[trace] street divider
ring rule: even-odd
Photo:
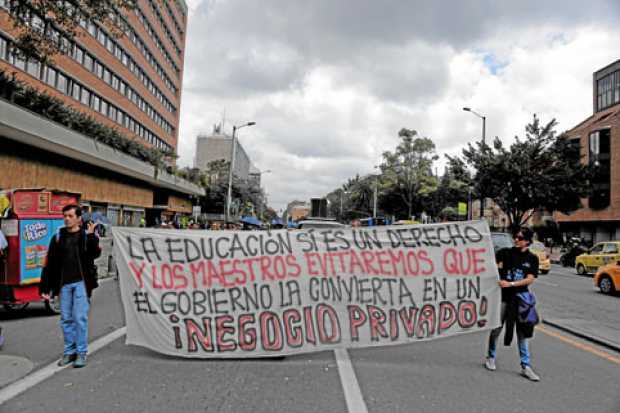
[[[402,344],[484,330],[499,326],[500,289],[488,225],[482,221],[422,225],[392,226],[295,231],[204,231],[132,228],[114,228],[114,250],[127,326],[126,343],[143,346],[164,354],[198,358],[276,356],[334,349]]]

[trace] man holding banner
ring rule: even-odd
[[[490,333],[485,367],[492,371],[496,370],[496,355],[497,341],[505,322],[508,328],[505,334],[505,345],[510,345],[515,325],[517,332],[517,339],[521,365],[521,374],[532,381],[539,381],[540,377],[534,372],[530,365],[530,356],[528,340],[533,334],[533,326],[529,329],[525,326],[517,322],[518,307],[521,294],[529,294],[528,286],[532,284],[538,276],[539,264],[537,256],[528,250],[533,238],[533,231],[528,228],[521,228],[514,238],[516,245],[512,248],[505,248],[499,251],[496,258],[500,276],[499,284],[502,289],[501,318],[501,325]]]

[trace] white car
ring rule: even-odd
[[[306,219],[308,220],[303,220],[298,223],[298,229],[302,229],[306,230],[311,229],[334,229],[345,228],[348,226],[334,220],[312,219]]]

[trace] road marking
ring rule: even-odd
[[[368,411],[363,398],[350,358],[346,349],[334,349],[339,373],[349,413],[367,413]]]
[[[0,390],[0,405],[29,389],[70,366],[57,366],[57,361],[54,362],[32,373]],[[89,354],[93,354],[107,345],[126,334],[126,327],[122,327],[100,338],[89,344]]]
[[[540,325],[536,328],[543,333],[558,339],[575,347],[598,356],[614,363],[620,365],[620,358],[614,356],[606,352],[600,350],[592,346],[579,342],[568,337],[562,334],[550,330]]]

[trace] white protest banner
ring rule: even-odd
[[[165,354],[187,357],[252,357],[294,354],[337,348],[348,348],[408,343],[488,329],[499,325],[500,289],[488,225],[481,221],[419,225],[289,231],[220,231],[114,228],[114,245],[127,328],[127,344],[140,345]]]

